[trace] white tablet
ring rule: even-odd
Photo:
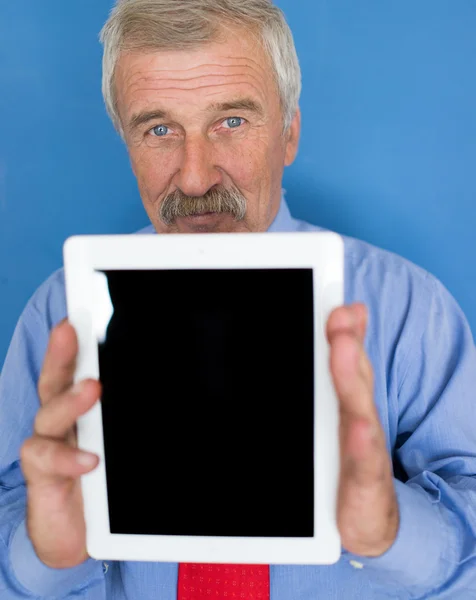
[[[78,334],[79,354],[75,379],[100,378],[103,391],[101,399],[78,423],[79,447],[100,456],[99,467],[82,478],[88,554],[97,559],[179,562],[285,564],[331,564],[339,559],[341,548],[335,516],[339,464],[338,407],[329,371],[325,326],[330,310],[343,303],[343,243],[340,235],[325,233],[272,233],[76,236],[65,241],[64,254],[68,316]]]

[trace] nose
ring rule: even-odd
[[[220,172],[214,164],[214,154],[211,142],[202,136],[200,137],[197,136],[186,139],[182,148],[182,153],[180,167],[175,179],[175,183],[180,190],[185,194],[189,196],[202,196],[211,188],[215,185],[222,183],[222,176]]]

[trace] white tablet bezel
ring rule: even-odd
[[[93,308],[100,298],[94,271],[118,269],[158,269],[313,268],[315,361],[314,482],[315,507],[314,534],[312,538],[275,538],[206,537],[110,534],[109,523],[101,409],[99,402],[78,421],[78,444],[80,448],[99,455],[99,467],[82,478],[88,554],[97,559],[181,562],[272,564],[331,564],[338,560],[341,552],[340,539],[336,522],[336,505],[339,465],[338,420],[338,404],[328,367],[329,353],[325,333],[327,318],[332,309],[344,303],[344,246],[341,236],[330,232],[308,232],[304,233],[278,233],[174,235],[107,235],[73,236],[64,243],[64,261],[68,317],[78,334],[79,352],[74,381],[99,377],[98,352],[98,328],[94,321]]]

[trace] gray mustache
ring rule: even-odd
[[[165,197],[160,207],[159,214],[159,218],[167,225],[173,224],[178,217],[185,217],[202,214],[210,212],[217,213],[230,213],[236,222],[244,219],[246,212],[246,199],[238,190],[233,188],[229,189],[218,186],[211,189],[204,196],[190,197],[184,194],[178,189]]]

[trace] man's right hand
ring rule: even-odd
[[[73,387],[73,379],[78,347],[74,328],[68,322],[64,321],[53,329],[50,339],[38,385],[41,407],[36,416],[33,436],[25,441],[21,450],[22,469],[27,483],[27,531],[38,556],[45,565],[54,568],[69,568],[80,564],[88,558],[86,547],[86,533],[80,484],[80,476],[93,470],[98,465],[98,456],[77,450],[75,427],[77,419],[91,408],[100,397],[101,389],[98,381],[86,380]]]

